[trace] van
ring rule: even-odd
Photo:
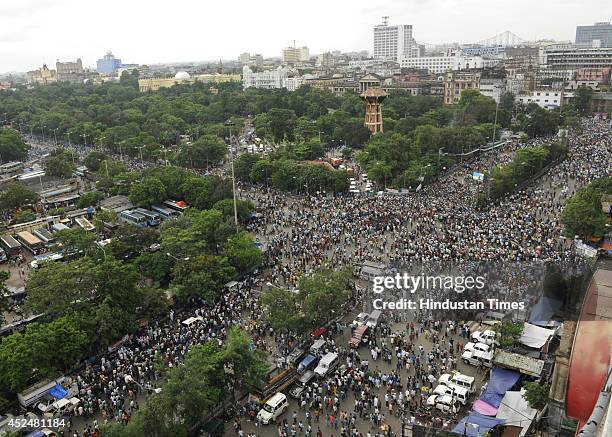
[[[298,374],[303,374],[308,370],[309,370],[313,369],[316,365],[317,361],[317,357],[313,355],[309,354],[299,363],[297,370]]]
[[[451,386],[453,385],[467,389],[472,394],[475,390],[475,383],[474,385],[475,378],[470,376],[459,373],[456,373],[451,380]]]
[[[334,353],[328,353],[321,359],[318,365],[315,369],[314,372],[321,377],[325,376],[332,371],[337,367],[339,363],[339,359],[338,354]]]
[[[370,314],[366,323],[367,327],[374,328],[378,325],[379,319],[381,315],[381,311],[379,310],[375,310],[370,313]]]
[[[310,353],[314,355],[319,355],[326,343],[327,342],[323,339],[317,339],[310,348]]]
[[[447,389],[447,394],[449,394],[455,399],[463,405],[466,405],[468,401],[470,392],[465,388],[457,386],[453,386]]]
[[[284,394],[279,392],[274,395],[269,399],[267,400],[262,408],[258,413],[257,418],[262,424],[266,425],[272,422],[275,422],[278,417],[287,410],[288,406],[288,402],[287,398]]]
[[[450,395],[444,395],[438,396],[435,400],[435,408],[443,412],[443,413],[454,414],[459,411],[459,407],[456,400]]]

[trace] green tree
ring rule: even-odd
[[[82,194],[79,199],[77,203],[77,208],[95,207],[101,200],[105,198],[104,192],[96,191],[91,191]]]
[[[251,215],[255,209],[254,205],[250,200],[246,200],[236,199],[236,209],[239,222],[244,223]],[[224,220],[231,219],[232,223],[234,220],[234,204],[233,199],[224,199],[215,203],[211,208],[222,212],[222,216]]]
[[[112,256],[120,260],[130,259],[143,252],[159,240],[159,234],[152,228],[144,228],[131,225],[123,225],[114,234],[112,239],[106,250],[107,254]]]
[[[83,162],[86,167],[92,172],[96,172],[100,169],[102,162],[109,158],[103,152],[95,151],[91,151],[85,158]]]
[[[565,208],[561,216],[561,221],[565,228],[565,232],[566,236],[571,237],[578,236],[585,239],[591,236],[603,236],[606,231],[606,226],[608,218],[602,208],[602,199],[606,196],[612,196],[612,177],[598,179],[579,191],[567,201]]]
[[[277,287],[269,287],[263,294],[261,299],[265,310],[266,319],[275,330],[281,332],[292,331],[296,331],[305,325],[305,318],[298,301],[298,297],[296,293],[286,289]]]
[[[172,273],[173,280],[172,285],[176,291],[175,295],[177,299],[184,302],[188,299],[194,297],[198,297],[203,299],[210,303],[215,302],[223,285],[233,278],[235,274],[235,269],[229,264],[227,258],[205,254],[177,262],[174,267]]]
[[[104,224],[107,223],[111,224],[117,222],[117,213],[112,210],[104,210],[102,209],[95,212],[93,219],[93,223],[96,228],[97,232],[101,232],[104,228]]]
[[[585,85],[581,85],[575,90],[574,95],[574,105],[579,113],[585,115],[590,113],[590,108],[592,97],[593,90]]]
[[[261,251],[255,244],[252,237],[249,233],[243,231],[230,237],[224,245],[222,252],[222,255],[227,258],[230,264],[235,268],[238,273],[243,274],[250,272],[259,266],[263,260],[263,256]]]
[[[0,155],[2,162],[19,161],[23,161],[27,158],[28,146],[23,141],[19,133],[13,129],[0,129]]]
[[[179,163],[185,167],[196,168],[207,168],[212,164],[217,164],[227,153],[227,147],[223,141],[216,136],[208,135],[204,135],[191,144],[185,144],[181,145],[177,158]]]
[[[7,184],[5,190],[0,193],[0,211],[8,212],[26,205],[35,204],[40,199],[37,193],[27,188],[19,182],[12,182]]]
[[[175,261],[165,253],[160,251],[152,253],[141,253],[134,261],[135,265],[144,277],[152,279],[155,281],[163,281],[168,279]]]
[[[519,344],[519,340],[522,334],[524,327],[524,322],[503,322],[494,326],[495,331],[499,334],[498,339],[500,346],[508,348],[509,347],[513,347]]]
[[[302,310],[306,318],[312,326],[320,326],[325,324],[335,317],[341,315],[341,309],[350,296],[351,276],[349,269],[346,269],[338,271],[326,269],[321,269],[307,276],[303,276],[299,281],[299,293],[298,298],[301,304]]]
[[[227,339],[221,350],[221,358],[229,376],[230,383],[234,400],[235,396],[236,390],[241,388],[247,390],[260,387],[269,370],[269,366],[265,352],[260,349],[253,350],[251,347],[252,341],[249,335],[238,326],[232,326],[229,331]]]
[[[550,385],[543,385],[537,382],[525,382],[523,386],[525,392],[523,395],[524,399],[528,402],[530,407],[539,410],[545,406],[547,402],[550,389]]]
[[[76,167],[73,162],[70,152],[64,149],[56,149],[50,153],[50,155],[45,162],[45,171],[47,175],[63,178],[68,178],[72,177],[74,170],[75,172]]]
[[[92,256],[97,252],[97,247],[95,244],[97,238],[95,233],[89,232],[80,227],[74,227],[69,229],[58,231],[55,235],[55,250],[78,257],[85,256]]]
[[[158,178],[154,177],[145,177],[142,181],[133,185],[130,191],[129,199],[135,204],[142,206],[149,207],[153,204],[161,203],[168,197],[164,186]]]

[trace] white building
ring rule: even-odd
[[[397,61],[401,57],[410,57],[419,55],[419,49],[413,38],[411,25],[404,25],[388,26],[386,19],[383,23],[374,27],[374,46],[373,55],[375,59],[390,60]]]
[[[485,96],[493,99],[499,104],[501,96],[505,91],[505,85],[503,79],[491,79],[481,78],[479,86],[480,93]]]
[[[283,87],[287,89],[289,91],[294,91],[298,88],[304,84],[305,78],[302,76],[295,76],[293,77],[288,77],[284,79]]]
[[[402,57],[399,61],[401,68],[409,68],[426,69],[435,74],[443,73],[447,71],[454,71],[468,69],[477,69],[485,67],[482,57],[478,56],[465,56],[458,55],[454,56],[420,57]]]
[[[529,93],[518,95],[516,98],[517,101],[527,106],[530,103],[535,103],[539,106],[545,109],[550,109],[559,108],[562,104],[563,96],[563,92],[558,90],[535,90]]]
[[[293,71],[280,66],[276,69],[259,72],[253,72],[249,66],[243,66],[243,76],[242,80],[244,89],[251,88],[278,89],[285,88],[290,91],[294,91],[304,83],[305,77],[295,75],[289,78],[289,74]]]
[[[299,59],[302,63],[303,62],[309,61],[310,57],[309,48],[306,46],[304,46],[299,48]]]

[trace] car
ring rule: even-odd
[[[485,330],[484,332],[478,331],[472,332],[471,338],[474,342],[483,343],[488,345],[492,345],[497,344],[496,338],[498,334],[492,330]]]
[[[323,335],[327,332],[327,329],[324,327],[320,327],[316,329],[311,333],[312,340],[313,339],[317,339]]]
[[[357,328],[357,327],[365,325],[368,319],[369,313],[364,312],[360,312],[350,325],[351,328]]]
[[[315,378],[316,374],[313,370],[307,370],[299,379],[295,385],[290,389],[289,394],[295,398],[299,398],[306,388],[309,383]]]
[[[435,408],[445,413],[450,414],[456,414],[459,410],[459,406],[457,400],[450,395],[444,395],[440,396],[432,395],[435,396]],[[427,400],[429,405],[430,399]]]
[[[265,402],[262,408],[258,413],[257,416],[258,421],[265,425],[276,421],[277,418],[287,410],[288,406],[288,401],[287,396],[282,393],[278,392]]]
[[[464,347],[464,352],[466,351],[470,351],[475,352],[473,351],[489,352],[490,348],[490,346],[486,344],[482,343],[478,343],[468,342]]]

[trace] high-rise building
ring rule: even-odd
[[[282,61],[284,64],[293,65],[303,62],[308,61],[310,57],[308,47],[305,46],[301,47],[286,47],[282,52]]]
[[[122,64],[121,59],[115,58],[112,52],[108,51],[103,58],[97,60],[97,72],[105,74],[111,74],[115,72]]]
[[[384,23],[374,26],[374,48],[373,55],[375,59],[392,60],[398,62],[400,58],[407,57],[412,57],[419,56],[419,48],[413,38],[412,29],[412,25],[403,25],[389,26],[387,21],[388,17],[384,17]]]
[[[250,53],[246,52],[239,55],[239,62],[244,65],[249,63],[249,61],[251,57]]]
[[[576,44],[592,46],[594,41],[600,41],[600,47],[612,47],[612,24],[609,22],[598,22],[593,25],[579,26],[576,27],[576,37],[575,42]]]
[[[300,61],[303,62],[309,61],[310,57],[309,48],[306,46],[302,46],[304,47],[299,48],[300,52]]]

